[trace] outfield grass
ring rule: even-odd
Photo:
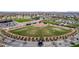
[[[32,21],[29,19],[16,19],[15,21],[20,23],[25,22]]]
[[[50,26],[42,27],[36,27],[32,26],[28,26],[23,28],[10,31],[11,32],[18,35],[27,36],[38,37],[42,37],[47,36],[45,37],[52,36],[57,36],[65,34],[71,31],[72,30],[68,30],[60,28]]]

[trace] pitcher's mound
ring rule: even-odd
[[[47,26],[47,24],[41,23],[35,23],[37,24],[33,24],[33,26],[38,27],[43,27]]]

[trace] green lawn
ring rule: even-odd
[[[47,24],[51,24],[55,25],[60,24],[60,22],[56,22],[48,20],[46,20],[42,23]]]
[[[67,27],[75,28],[79,27],[79,24],[72,24],[68,25],[64,25]]]
[[[20,23],[25,22],[32,21],[29,19],[16,19],[15,21]]]
[[[79,44],[71,46],[72,47],[79,47]]]

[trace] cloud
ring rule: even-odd
[[[77,0],[0,0],[0,11],[79,11],[79,6],[78,8],[79,2],[78,4],[79,1]]]

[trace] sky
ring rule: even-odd
[[[78,7],[79,5],[79,1],[77,0],[0,0],[0,11],[53,11],[60,12],[73,11],[79,11],[79,7]]]

